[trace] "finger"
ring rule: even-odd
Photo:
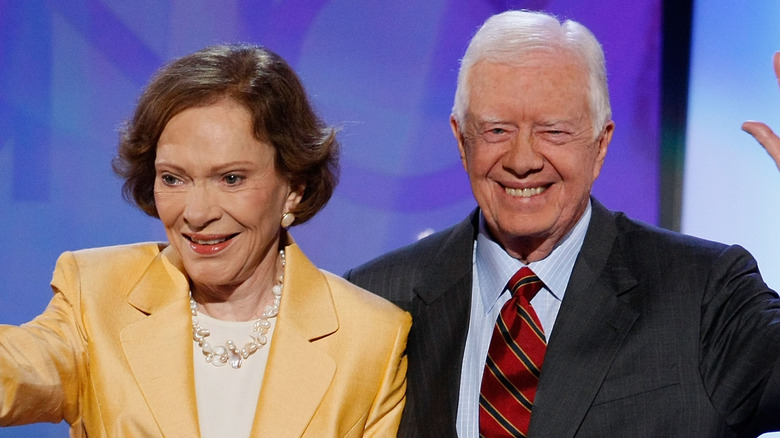
[[[768,143],[772,147],[775,141],[780,141],[776,134],[764,123],[755,121],[747,121],[742,124],[742,129],[746,132],[750,134],[766,148]]]
[[[780,167],[780,138],[764,123],[753,121],[748,121],[742,124],[742,129],[752,135],[767,151],[774,160],[779,169]]]
[[[780,52],[776,52],[773,57],[773,62],[775,74],[778,80],[778,84],[780,85]]]

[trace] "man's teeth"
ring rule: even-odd
[[[511,196],[524,197],[529,197],[540,194],[547,189],[544,187],[527,188],[521,189],[517,189],[506,187],[505,190],[507,194]]]
[[[191,239],[194,243],[202,245],[212,245],[217,244],[223,242],[227,240],[227,238],[216,239],[210,240],[201,240],[193,238]]]

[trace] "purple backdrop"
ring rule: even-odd
[[[51,296],[48,284],[55,259],[64,250],[165,238],[161,225],[125,204],[109,164],[116,145],[117,128],[130,114],[137,96],[152,73],[165,61],[214,43],[244,41],[262,44],[284,56],[301,76],[317,108],[327,121],[341,127],[342,181],[328,207],[311,222],[292,231],[301,246],[320,267],[339,273],[386,251],[414,241],[420,234],[446,227],[462,218],[475,206],[448,123],[460,55],[477,26],[488,16],[509,8],[543,9],[584,23],[604,43],[617,131],[595,193],[606,205],[650,222],[658,221],[660,0],[468,1],[440,0],[387,2],[346,0],[234,1],[125,1],[121,0],[31,1],[0,1],[0,189],[0,220],[5,231],[4,249],[0,255],[0,322],[21,323],[41,312]],[[24,426],[0,430],[0,436],[63,436],[64,426]]]

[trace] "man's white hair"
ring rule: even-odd
[[[564,51],[582,62],[587,71],[589,79],[588,95],[594,132],[594,137],[598,135],[612,116],[607,83],[604,53],[600,44],[592,33],[586,27],[575,21],[567,20],[561,23],[556,17],[543,12],[521,11],[512,10],[495,15],[486,20],[471,40],[461,61],[452,114],[460,126],[464,126],[464,119],[469,99],[468,79],[473,66],[483,60],[508,64],[521,64],[526,54],[532,51]]]

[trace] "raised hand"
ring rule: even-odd
[[[767,151],[774,160],[779,170],[780,168],[780,137],[772,131],[772,129],[764,123],[755,121],[747,121],[742,124],[742,129],[752,135]],[[778,82],[780,86],[780,52],[776,52],[773,58],[774,69]]]

